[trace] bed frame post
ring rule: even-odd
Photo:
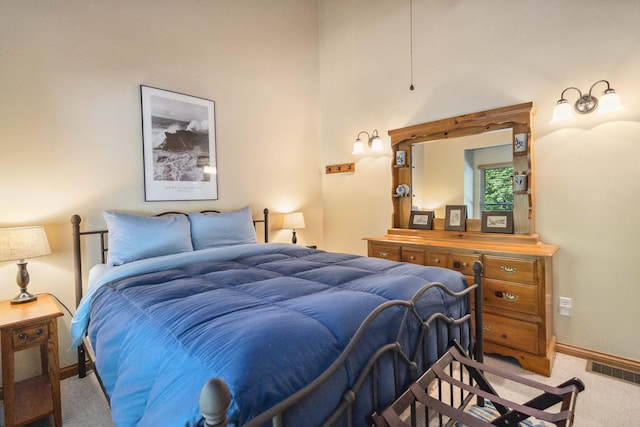
[[[80,215],[74,215],[71,217],[72,229],[73,251],[75,282],[76,308],[79,304],[83,295],[82,282],[81,251],[80,244],[80,230],[79,228],[81,220]],[[86,356],[84,346],[82,343],[77,347],[78,367],[78,375],[80,379],[86,377]]]
[[[264,208],[263,212],[264,222],[264,239],[265,243],[269,243],[269,227],[268,216],[269,212],[268,208]]]
[[[483,264],[479,261],[475,261],[472,267],[474,274],[474,282],[478,287],[474,290],[475,316],[475,323],[476,327],[475,336],[476,340],[474,348],[474,359],[481,363],[483,362],[483,344],[482,299],[482,282]]]
[[[227,422],[226,413],[231,401],[231,395],[228,387],[222,379],[214,378],[206,382],[200,394],[199,407],[205,421],[205,427],[227,427]]]

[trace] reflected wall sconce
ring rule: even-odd
[[[577,87],[569,87],[563,90],[559,99],[554,109],[551,124],[575,119],[573,110],[580,114],[588,114],[598,109],[600,114],[622,111],[623,109],[619,96],[606,80],[599,80],[591,86],[588,93],[584,95]],[[579,96],[578,100],[574,103],[573,108],[569,102],[564,96],[566,92],[571,89],[576,90]],[[604,83],[608,86],[603,92],[599,100],[592,94],[593,88],[600,83]]]
[[[357,134],[357,137],[354,143],[352,154],[356,155],[365,153],[365,143],[359,138],[364,133],[367,137],[369,151],[373,153],[381,153],[383,150],[383,146],[382,141],[378,134],[378,130],[374,130],[370,135],[367,131],[362,131]]]
[[[297,244],[296,229],[300,229],[305,228],[305,224],[304,217],[302,212],[293,212],[284,214],[283,219],[283,224],[282,229],[292,229],[292,243]]]
[[[26,290],[30,280],[25,259],[47,255],[51,253],[50,248],[44,228],[41,226],[34,226],[32,227],[0,228],[0,261],[17,260],[18,271],[16,279],[17,283],[20,288],[20,294],[11,300],[12,304],[24,303],[36,300],[37,296],[31,294]]]

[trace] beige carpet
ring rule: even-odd
[[[553,385],[557,385],[570,378],[577,377],[583,381],[586,388],[578,397],[574,426],[582,427],[593,427],[640,426],[640,386],[586,371],[587,361],[562,354],[557,354],[551,379],[521,369],[516,363],[507,358],[495,357],[485,357],[485,363],[505,369],[534,380]],[[65,379],[61,384],[63,404],[63,427],[113,427],[108,406],[94,375],[91,373],[84,379],[73,378]],[[507,382],[502,379],[488,375],[490,382],[501,396],[519,402],[524,402],[533,396],[526,387],[518,387],[512,382]],[[51,425],[47,419],[32,424],[27,427],[42,427]],[[0,427],[4,425],[4,408],[0,405]]]
[[[114,425],[111,419],[110,413],[107,401],[93,372],[90,372],[86,377],[82,379],[75,377],[66,379],[61,382],[61,387],[63,418],[63,427],[113,427]],[[30,424],[24,427],[44,427],[53,426],[53,419],[50,417]],[[4,427],[4,406],[0,404],[0,427]]]
[[[498,357],[486,357],[484,362],[490,365],[505,369],[524,377],[547,384],[556,386],[571,378],[576,377],[582,380],[585,385],[585,390],[578,395],[574,421],[574,425],[578,427],[595,427],[640,426],[640,386],[599,374],[595,374],[586,371],[587,360],[561,354],[557,354],[550,378],[538,375],[524,370],[511,359]],[[522,404],[533,396],[526,387],[518,387],[513,383],[487,374],[489,380],[500,396]]]

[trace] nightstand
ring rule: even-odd
[[[53,414],[56,427],[62,427],[62,419],[59,370],[57,318],[63,315],[54,299],[48,295],[39,295],[37,301],[21,304],[12,304],[8,301],[0,301],[0,329],[2,356],[2,374],[6,427],[14,427],[21,426],[49,415]],[[15,357],[18,352],[33,347],[40,347],[41,374],[18,382],[15,381]]]

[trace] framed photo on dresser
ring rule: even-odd
[[[141,85],[145,197],[147,201],[217,200],[217,184],[215,118],[214,101],[179,93]]]
[[[509,234],[513,233],[513,211],[484,211],[482,213],[481,232],[504,233]]]
[[[424,229],[431,230],[433,225],[434,211],[411,211],[409,225],[409,229]]]
[[[466,227],[467,211],[466,205],[446,205],[445,230],[458,231],[465,231]]]

